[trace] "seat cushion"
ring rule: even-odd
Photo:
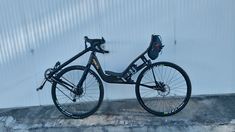
[[[122,77],[122,75],[124,74],[115,72],[109,71],[105,71],[106,74],[109,75],[113,76]]]

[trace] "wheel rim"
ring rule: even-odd
[[[164,83],[164,87],[165,91],[156,90],[148,88],[143,86],[139,86],[139,90],[140,100],[143,107],[147,110],[152,113],[157,114],[155,113],[162,115],[169,115],[175,113],[181,109],[183,105],[184,107],[187,98],[188,86],[186,80],[184,76],[179,70],[174,68],[170,66],[161,64],[153,67],[153,71],[151,68],[145,71],[140,81],[140,84],[146,84],[152,86],[156,85],[154,79],[154,74],[155,75],[156,81],[159,82]]]
[[[83,90],[82,94],[78,95],[75,94],[59,84],[56,84],[55,92],[56,98],[56,103],[63,113],[69,116],[86,116],[86,115],[94,112],[95,108],[99,106],[100,94],[100,86],[99,82],[96,77],[92,74],[88,73],[87,77],[84,82],[82,86]],[[74,69],[62,74],[60,78],[61,79],[66,82],[72,85],[74,90],[79,81],[80,80],[83,73],[83,70],[77,70]]]

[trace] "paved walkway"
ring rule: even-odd
[[[219,132],[235,132],[235,94],[230,94],[226,95],[199,96],[192,97],[188,105],[179,113],[173,116],[167,117],[157,117],[150,114],[143,110],[136,100],[133,99],[116,101],[105,101],[102,105],[98,112],[88,118],[80,120],[78,119],[69,119],[64,116],[53,106],[39,106],[22,108],[8,109],[0,109],[0,132],[9,132],[13,131],[20,132],[30,131],[37,132],[60,132],[94,131],[98,132],[109,131],[125,131],[129,132],[136,131],[138,132],[147,131],[153,132],[158,131],[166,132],[170,131],[177,132],[187,131],[196,132],[208,131]]]

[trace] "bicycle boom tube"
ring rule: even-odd
[[[56,73],[69,64],[84,54],[88,52],[93,48],[90,47],[86,49],[76,55],[67,61],[65,62],[53,71],[49,74],[48,78],[50,78]]]

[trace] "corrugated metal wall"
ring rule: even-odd
[[[57,60],[62,62],[71,57],[84,48],[83,41],[83,36],[95,37],[99,37],[103,36],[106,40],[106,49],[110,50],[111,54],[98,56],[101,61],[103,67],[108,70],[121,71],[138,55],[147,48],[149,43],[151,34],[161,34],[165,45],[166,45],[159,60],[168,60],[180,65],[187,71],[191,78],[193,86],[193,94],[211,94],[235,92],[235,69],[235,62],[233,58],[235,55],[235,12],[235,0],[177,0],[177,1],[165,0],[70,0],[0,0],[0,97],[0,107],[10,107],[32,105],[47,104],[51,103],[50,89],[48,84],[44,91],[38,93],[34,90],[40,83],[43,77],[43,73],[46,68],[53,66]],[[109,99],[124,98],[130,98],[135,97],[134,86],[116,85],[105,84],[105,97]],[[86,55],[72,64],[85,64],[87,59]]]

